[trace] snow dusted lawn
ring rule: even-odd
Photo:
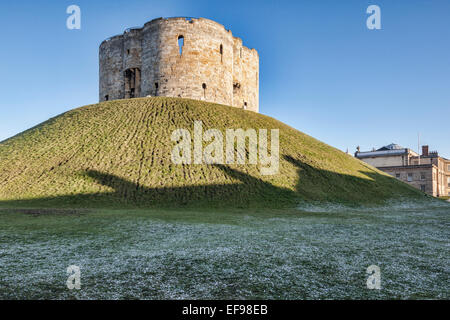
[[[169,210],[98,210],[76,212],[26,211],[4,209],[0,211],[0,299],[281,299],[450,299],[449,245],[450,205],[443,202],[434,202],[423,205],[405,204],[381,208],[353,209],[335,206],[305,206],[297,210],[256,212],[245,211]],[[70,264],[81,267],[81,290],[68,290],[66,269]],[[366,268],[374,264],[381,268],[381,290],[368,290]]]

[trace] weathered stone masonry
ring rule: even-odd
[[[141,28],[127,29],[123,35],[114,36],[102,42],[99,52],[100,70],[100,101],[149,96],[183,97],[228,105],[257,112],[259,111],[259,57],[257,51],[243,46],[241,39],[232,36],[232,32],[212,20],[201,18],[158,18],[147,23]]]

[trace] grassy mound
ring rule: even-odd
[[[85,207],[108,206],[186,206],[279,207],[292,206],[301,201],[322,201],[352,204],[380,203],[391,198],[406,197],[419,197],[423,194],[344,153],[267,116],[231,107],[186,99],[157,97],[105,102],[72,110],[49,120],[14,137],[0,143],[0,206],[35,206],[62,207],[81,206]],[[176,165],[171,162],[171,153],[175,144],[170,138],[174,129],[185,128],[193,132],[193,125],[196,120],[202,120],[204,130],[215,128],[224,133],[229,128],[280,129],[280,166],[278,175],[261,176],[260,165],[210,165],[204,164]]]

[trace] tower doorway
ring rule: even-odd
[[[124,71],[125,83],[125,99],[140,97],[140,91],[141,73],[139,68],[131,68]]]

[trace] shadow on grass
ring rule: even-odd
[[[290,189],[277,187],[265,181],[224,165],[213,165],[240,182],[231,184],[216,184],[182,187],[171,187],[149,188],[114,175],[93,170],[82,173],[100,184],[112,188],[112,192],[101,193],[68,195],[26,200],[18,200],[0,201],[0,207],[76,207],[95,208],[99,207],[114,208],[127,208],[160,207],[164,208],[183,207],[209,208],[213,207],[234,208],[283,208],[294,207],[301,201],[314,201],[337,202],[350,205],[381,202],[397,194],[408,196],[418,196],[419,192],[393,178],[374,172],[362,172],[366,178],[342,174],[316,168],[290,156],[283,156],[284,160],[294,165],[298,170],[298,181],[295,191]]]
[[[389,198],[401,196],[406,197],[420,197],[426,195],[416,189],[392,177],[369,170],[365,171],[358,171],[364,178],[357,176],[337,173],[332,171],[315,168],[304,162],[296,159],[290,156],[284,156],[284,159],[297,167],[298,181],[296,188],[296,192],[304,199],[316,201],[337,202],[348,205],[363,204],[380,204]]]

